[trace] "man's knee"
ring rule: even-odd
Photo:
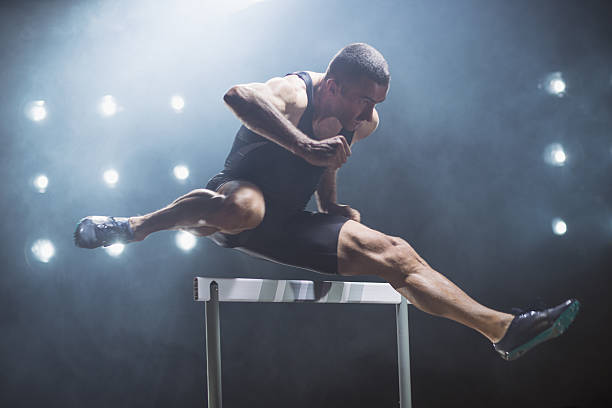
[[[223,203],[218,217],[222,218],[219,223],[223,231],[232,233],[236,233],[257,227],[263,220],[265,213],[265,205],[262,194],[258,189],[248,188],[240,188],[230,192],[229,194],[223,196]]]

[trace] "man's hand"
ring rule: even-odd
[[[333,215],[339,215],[344,216],[359,223],[361,219],[360,212],[354,209],[347,205],[332,203],[327,206],[327,213]]]
[[[351,154],[351,150],[346,138],[342,135],[338,135],[334,137],[322,140],[313,140],[311,139],[299,149],[298,155],[311,164],[315,166],[326,167],[337,169],[343,165]]]

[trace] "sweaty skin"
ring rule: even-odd
[[[308,104],[305,82],[295,75],[273,78],[265,83],[254,83],[234,86],[226,93],[224,100],[230,108],[242,121],[251,130],[279,144],[312,164],[327,167],[316,192],[316,198],[319,211],[337,215],[342,215],[359,222],[361,218],[359,212],[346,205],[337,204],[336,185],[336,172],[346,161],[352,152],[345,138],[338,134],[342,128],[355,132],[351,146],[356,142],[370,135],[378,126],[379,118],[374,105],[385,100],[388,87],[363,79],[354,84],[347,84],[341,86],[333,80],[325,79],[325,74],[307,71],[313,80],[315,113],[313,119],[314,141],[297,129],[297,125]]]
[[[378,127],[379,119],[374,106],[386,98],[388,87],[364,78],[350,86],[341,84],[318,73],[309,73],[313,79],[315,106],[313,128],[316,141],[310,140],[295,127],[308,102],[304,83],[297,77],[274,78],[265,84],[244,85],[235,90],[243,95],[266,95],[272,108],[260,102],[264,109],[251,109],[258,104],[256,96],[250,98],[250,110],[241,108],[238,104],[231,104],[229,98],[225,99],[236,115],[252,130],[274,141],[313,164],[327,167],[316,193],[319,210],[333,214],[343,215],[351,219],[342,227],[338,241],[338,272],[342,275],[375,275],[383,278],[418,308],[428,313],[448,318],[472,328],[494,342],[502,338],[512,320],[512,315],[496,311],[479,304],[449,280],[426,263],[407,242],[398,237],[391,237],[362,225],[359,212],[346,205],[336,204],[336,170],[345,163],[350,152],[343,137],[337,135],[341,128],[355,131],[353,143],[370,135]],[[329,140],[329,145],[316,145]],[[335,143],[338,138],[345,144]]]
[[[315,194],[320,211],[344,216],[360,222],[360,213],[346,205],[336,204],[336,172],[352,153],[345,137],[338,134],[343,127],[348,130],[354,130],[353,143],[368,136],[378,126],[378,115],[374,107],[375,102],[384,100],[388,87],[368,82],[341,86],[333,80],[325,79],[323,73],[308,72],[313,80],[315,113],[313,119],[314,141],[296,127],[309,102],[305,82],[295,75],[273,78],[264,83],[254,83],[232,86],[224,96],[224,101],[248,128],[280,145],[314,165],[327,167]],[[134,234],[134,241],[141,241],[153,232],[171,229],[185,229],[199,236],[206,236],[218,232],[233,234],[256,227],[263,218],[265,207],[263,195],[257,186],[245,181],[237,180],[223,186],[217,192],[204,189],[194,190],[180,197],[164,208],[142,216],[131,217],[129,221]]]
[[[485,307],[474,300],[445,277],[429,266],[406,241],[398,237],[392,237],[361,224],[359,211],[336,202],[336,172],[352,153],[345,137],[338,134],[342,128],[354,132],[353,143],[370,135],[376,128],[379,121],[375,106],[386,98],[388,87],[363,77],[357,81],[342,83],[321,73],[309,72],[313,81],[314,113],[313,121],[314,139],[310,138],[296,127],[307,106],[308,98],[304,82],[295,75],[272,79],[264,83],[256,83],[234,86],[224,95],[224,100],[247,128],[285,148],[313,165],[327,167],[316,192],[319,210],[351,218],[341,227],[337,249],[339,275],[373,275],[384,279],[420,310],[456,321],[476,330],[494,343],[502,338],[514,316]],[[187,229],[201,236],[209,235],[217,231],[232,233],[254,228],[262,221],[266,209],[262,191],[254,184],[239,180],[225,183],[217,192],[204,189],[195,190],[176,200],[165,208],[144,216],[129,218],[136,240],[144,239],[150,232],[176,228]]]

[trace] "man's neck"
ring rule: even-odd
[[[313,122],[320,122],[327,118],[332,117],[331,111],[329,110],[327,102],[324,97],[322,88],[324,83],[325,74],[321,73],[317,73],[312,77],[313,85]]]

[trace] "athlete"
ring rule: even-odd
[[[332,59],[325,73],[304,71],[273,78],[265,83],[253,83],[233,86],[224,96],[225,103],[242,122],[222,171],[209,180],[206,188],[193,190],[162,209],[143,216],[125,217],[90,216],[80,220],[74,233],[75,245],[88,248],[140,241],[155,231],[180,229],[211,238],[217,245],[236,249],[257,257],[322,273],[346,275],[374,275],[384,279],[419,309],[431,314],[451,319],[478,331],[492,342],[495,350],[506,360],[516,359],[536,345],[561,334],[573,321],[580,307],[578,300],[572,299],[552,308],[515,315],[500,312],[479,304],[422,259],[405,240],[379,232],[361,224],[359,211],[336,201],[336,173],[351,154],[351,146],[369,136],[378,127],[379,119],[375,105],[384,101],[389,88],[390,76],[388,65],[382,54],[370,45],[356,42],[341,49]],[[315,193],[319,212],[305,211],[305,206]]]

